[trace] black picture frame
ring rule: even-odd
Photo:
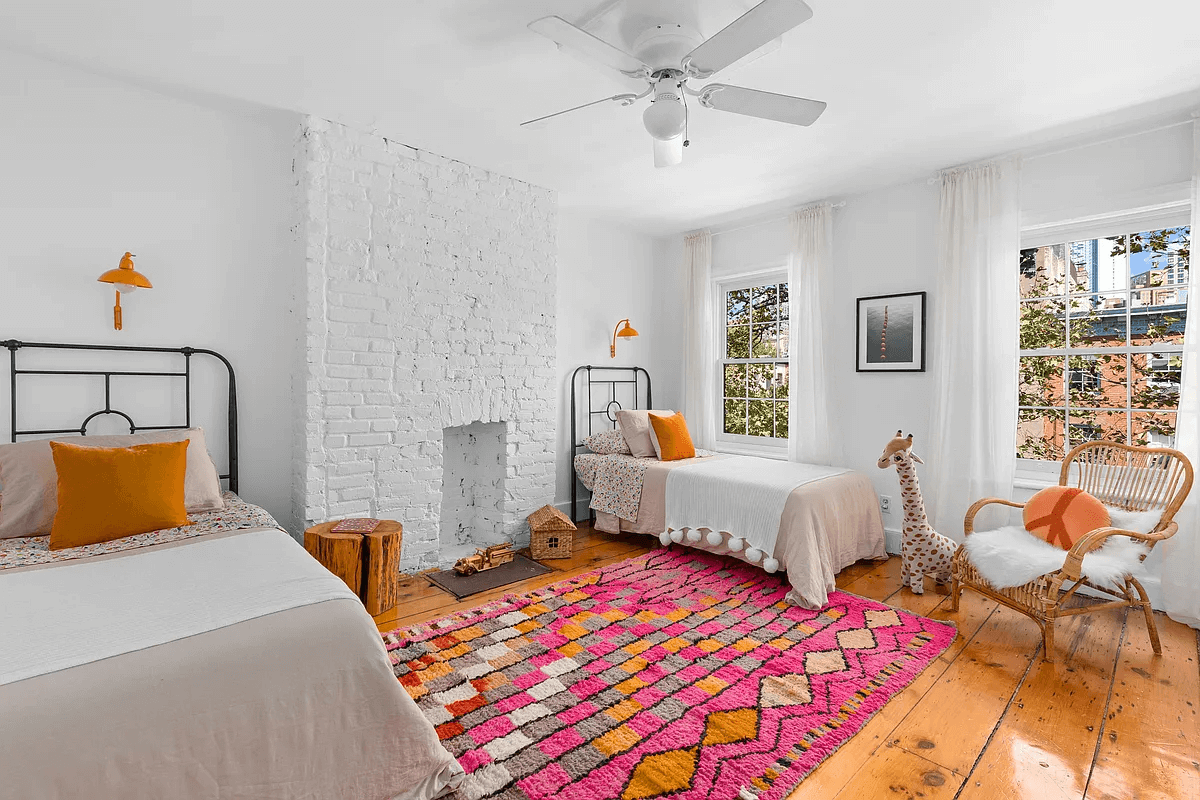
[[[856,298],[856,372],[894,373],[899,372],[926,372],[926,348],[927,292],[921,291]],[[892,360],[888,361],[888,332],[892,338]]]

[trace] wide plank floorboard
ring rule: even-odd
[[[1058,624],[1055,664],[1041,662],[1041,636],[1032,620],[967,590],[957,612],[928,580],[924,596],[900,587],[899,558],[880,562],[864,561],[848,566],[837,575],[837,588],[956,625],[959,633],[951,647],[793,791],[788,800],[902,798],[974,800],[997,798],[1088,800],[1200,798],[1200,661],[1196,631],[1156,613],[1164,650],[1161,658],[1152,654],[1142,614],[1116,611],[1074,618]],[[658,548],[655,538],[636,535],[610,536],[581,525],[571,558],[545,562],[551,573],[460,600],[430,584],[423,575],[404,578],[397,607],[374,619],[381,632],[418,624],[567,579]]]

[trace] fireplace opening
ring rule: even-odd
[[[504,534],[505,479],[507,464],[507,425],[502,422],[489,423],[475,422],[467,425],[450,427],[443,429],[442,480],[442,493],[439,538],[441,563],[446,564],[473,552],[475,548],[506,541]]]

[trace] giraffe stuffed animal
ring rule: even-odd
[[[924,576],[933,577],[938,584],[948,582],[951,578],[952,558],[958,546],[955,542],[932,529],[928,522],[913,463],[924,463],[912,450],[913,438],[911,434],[905,437],[898,430],[895,437],[888,443],[877,463],[880,469],[895,465],[898,472],[904,509],[904,526],[902,536],[902,585],[908,585],[914,594],[924,594]]]

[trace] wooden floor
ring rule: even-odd
[[[868,800],[872,798],[994,800],[1002,798],[1117,800],[1200,799],[1200,663],[1196,631],[1157,614],[1163,657],[1154,657],[1140,613],[1109,612],[1065,619],[1058,624],[1056,662],[1048,665],[1040,659],[1040,635],[1032,620],[968,591],[957,614],[948,611],[948,597],[928,591],[921,597],[899,587],[900,561],[859,562],[837,576],[838,588],[957,625],[959,634],[952,646],[796,789],[789,800]],[[613,536],[581,528],[572,559],[548,562],[556,572],[459,601],[417,576],[406,579],[399,606],[375,619],[382,632],[482,604],[511,592],[528,591],[647,551],[658,542],[643,536]]]

